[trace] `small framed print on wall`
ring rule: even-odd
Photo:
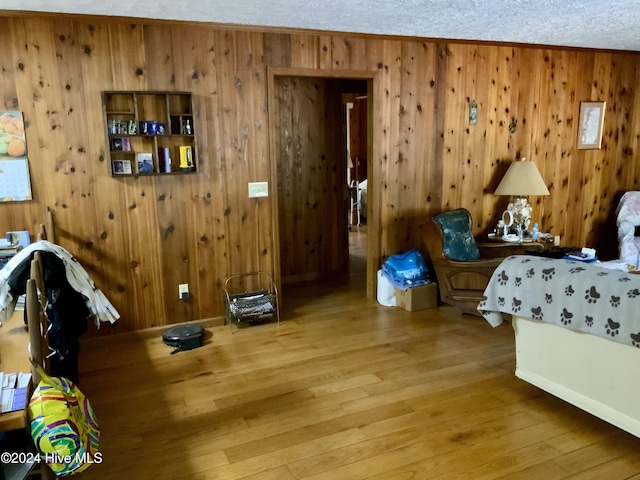
[[[578,149],[599,149],[601,148],[604,117],[606,102],[580,102],[580,111],[578,131]]]

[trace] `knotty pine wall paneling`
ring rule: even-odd
[[[400,85],[402,62],[400,41],[386,41],[385,45],[383,62],[384,66],[381,73],[383,93],[382,102],[386,104],[384,113],[380,111],[383,137],[382,143],[383,149],[378,152],[381,175],[376,175],[376,171],[373,172],[373,180],[381,185],[380,192],[380,231],[381,245],[380,256],[386,258],[398,252],[394,245],[398,241],[397,236],[405,233],[395,226],[400,220],[402,212],[402,207],[400,198],[403,166],[400,161],[401,149],[401,135],[399,122],[401,105],[400,93],[393,85]],[[374,127],[374,142],[378,133]],[[388,55],[389,50],[392,54]]]
[[[303,279],[322,278],[345,270],[348,258],[348,246],[346,232],[346,160],[342,124],[343,117],[341,96],[346,86],[338,80],[325,78],[276,76],[274,82],[276,103],[274,107],[274,113],[278,159],[279,236],[280,240],[281,275],[284,282]]]
[[[392,154],[389,159],[394,165],[390,166],[389,181],[394,182],[393,187],[388,188],[389,194],[395,195],[391,203],[395,212],[390,224],[393,229],[394,242],[389,246],[389,254],[400,253],[411,237],[417,220],[421,218],[426,206],[426,196],[423,190],[433,176],[433,162],[427,161],[430,157],[430,147],[433,143],[434,133],[434,123],[433,118],[435,89],[433,83],[435,63],[435,45],[425,42],[404,42],[400,45],[397,77],[390,78],[392,87],[398,79],[401,85],[397,104],[397,113],[391,119],[397,118],[397,147],[397,154]],[[373,176],[374,182],[376,178],[375,172]]]
[[[190,232],[195,230],[190,205],[195,201],[193,175],[182,175],[170,177],[159,177],[152,180],[151,200],[155,206],[154,230],[159,241],[160,254],[157,260],[160,278],[148,287],[158,292],[158,301],[161,305],[163,318],[172,323],[193,319],[194,305],[199,304],[200,298],[194,259]],[[196,92],[185,86],[186,81],[184,72],[193,72],[195,65],[187,63],[198,43],[185,29],[175,29],[184,47],[185,54],[174,55],[172,29],[165,26],[153,25],[143,27],[146,67],[144,74],[147,80],[147,89],[161,91],[179,90],[192,92],[194,108],[194,128],[201,125],[199,114],[201,103]],[[183,283],[189,284],[190,298],[188,302],[179,301],[177,286]],[[201,158],[202,145],[198,144],[195,153],[197,169],[202,169]],[[173,164],[178,163],[177,152],[173,151],[171,155]],[[205,132],[197,131],[198,139],[200,142]],[[175,188],[176,183],[180,184],[180,189]]]
[[[6,230],[29,229],[34,235],[48,205],[55,213],[59,243],[76,256],[123,316],[117,325],[89,334],[105,334],[222,315],[222,284],[229,275],[255,270],[275,271],[279,253],[272,221],[279,209],[272,198],[248,199],[247,183],[269,180],[275,160],[269,154],[267,67],[317,69],[319,78],[359,71],[369,82],[371,157],[368,161],[370,215],[368,219],[369,248],[368,269],[374,273],[389,255],[423,245],[418,226],[434,214],[463,205],[472,212],[476,234],[490,230],[509,200],[492,194],[510,162],[524,156],[536,162],[552,195],[531,199],[542,230],[561,235],[565,245],[595,246],[603,259],[618,254],[612,213],[622,192],[638,188],[640,121],[640,56],[635,53],[455,42],[330,33],[237,31],[222,26],[108,18],[22,15],[3,17],[0,33],[0,97],[4,108],[24,111],[34,201],[0,204],[0,223]],[[102,90],[183,90],[193,92],[195,124],[198,133],[197,174],[171,177],[113,178],[106,165],[100,94]],[[601,150],[576,149],[579,105],[581,101],[607,101]],[[192,297],[187,304],[177,299],[177,283],[189,283]],[[473,99],[479,106],[478,125],[468,126],[468,105]],[[366,285],[370,295],[374,294],[375,277]],[[305,101],[301,90],[290,103]],[[517,132],[509,132],[510,121],[517,121]],[[329,230],[313,234],[333,236]]]
[[[547,50],[542,52],[542,60],[538,64],[541,69],[543,81],[541,82],[539,103],[542,114],[542,126],[546,126],[542,138],[538,138],[544,159],[543,168],[540,170],[544,178],[551,178],[551,195],[543,201],[549,210],[545,212],[545,218],[540,225],[548,225],[552,231],[567,231],[565,220],[568,219],[569,192],[573,182],[569,177],[572,152],[576,148],[571,146],[577,142],[577,126],[572,122],[579,104],[572,90],[575,88],[575,78],[570,78],[570,72],[576,72],[571,66],[575,59],[575,52]],[[575,126],[575,133],[571,127]]]
[[[584,209],[578,214],[581,218],[580,222],[574,222],[569,226],[576,238],[583,238],[588,235],[592,235],[597,232],[594,229],[593,198],[587,198],[593,194],[591,182],[594,178],[595,165],[590,167],[594,155],[591,150],[572,150],[570,145],[578,139],[577,127],[579,122],[579,102],[591,98],[593,77],[580,74],[578,72],[593,71],[595,53],[591,52],[590,54],[578,55],[575,71],[578,75],[575,79],[575,93],[572,92],[575,97],[574,111],[567,117],[567,122],[572,123],[575,128],[575,137],[569,140],[570,168],[568,175],[572,182],[572,187],[569,191],[568,205],[585,205]],[[594,244],[599,243],[594,237]]]
[[[112,204],[113,210],[109,210],[108,217],[114,216],[110,226],[114,231],[126,226],[113,255],[120,269],[125,270],[126,274],[116,285],[121,298],[126,301],[128,307],[124,312],[125,324],[132,323],[136,329],[165,324],[166,314],[163,301],[162,260],[163,253],[161,231],[158,223],[157,178],[141,176],[137,178],[107,178],[106,190],[110,184],[119,183],[124,192],[118,204]],[[149,63],[153,60],[146,55],[145,26],[138,24],[120,24],[109,25],[109,44],[111,51],[107,57],[111,62],[111,77],[112,86],[103,89],[114,90],[152,90],[149,74]],[[169,292],[168,286],[166,290],[177,300],[177,292]],[[95,53],[97,58],[106,58]],[[108,176],[108,171],[104,168],[104,174]]]
[[[467,156],[476,166],[485,165],[480,175],[482,194],[480,198],[482,216],[473,217],[476,225],[491,225],[496,222],[491,213],[494,209],[496,200],[492,194],[498,184],[497,177],[502,165],[495,155],[495,146],[489,139],[487,133],[496,122],[497,114],[497,93],[498,87],[494,73],[497,67],[498,49],[483,49],[476,45],[470,45],[467,49],[465,62],[469,64],[466,70],[466,88],[469,89],[465,97],[467,103],[463,119],[465,126]],[[469,111],[471,102],[475,102],[477,106],[477,122],[474,126],[469,124]]]
[[[223,116],[222,112],[220,84],[223,72],[217,68],[217,59],[223,57],[225,49],[218,41],[218,31],[202,29],[195,29],[185,26],[171,29],[172,39],[171,47],[175,64],[174,78],[181,90],[193,92],[194,97],[198,142],[197,160],[198,174],[185,177],[192,185],[191,196],[185,204],[183,213],[189,220],[187,235],[190,254],[186,262],[188,266],[188,277],[193,293],[190,300],[201,318],[216,317],[219,313],[223,285],[229,274],[228,261],[229,251],[225,231],[226,212],[231,215],[231,211],[227,210],[225,172],[227,157],[222,154],[221,141]],[[169,178],[168,188],[173,185]]]

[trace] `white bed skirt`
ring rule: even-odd
[[[516,340],[516,376],[608,422],[640,438],[640,383],[638,379],[640,372],[640,349],[618,343],[596,336],[559,327],[555,325],[513,315],[512,322]]]

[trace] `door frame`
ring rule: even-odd
[[[380,217],[376,214],[379,197],[375,182],[368,180],[375,178],[376,173],[374,159],[375,149],[373,121],[375,110],[374,93],[376,89],[378,72],[373,71],[347,70],[327,70],[307,68],[267,67],[268,120],[269,124],[269,163],[272,203],[273,259],[272,270],[274,274],[274,280],[280,293],[282,286],[280,248],[279,207],[277,187],[278,183],[277,155],[276,148],[274,109],[275,99],[275,77],[283,76],[292,77],[313,77],[325,79],[367,80],[367,170],[368,174],[367,193],[367,246],[366,293],[367,298],[375,299],[377,271],[377,260],[380,255]]]

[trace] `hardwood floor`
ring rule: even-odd
[[[366,299],[360,266],[362,252],[356,245],[351,277],[331,283],[285,287],[281,326],[271,323],[230,332],[229,327],[209,326],[204,347],[171,355],[172,348],[162,344],[160,330],[89,339],[81,345],[81,388],[91,401],[101,426],[102,463],[77,476],[83,479],[306,479],[562,479],[640,479],[640,440],[514,377],[514,339],[508,323],[494,329],[480,318],[460,314],[449,306],[411,313]]]

